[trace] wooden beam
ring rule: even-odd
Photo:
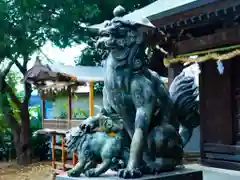
[[[204,153],[213,153],[224,154],[239,155],[240,157],[240,147],[237,145],[228,145],[218,144],[208,143],[204,143],[203,147]],[[240,163],[240,160],[239,161]]]
[[[92,116],[94,115],[94,85],[92,81],[90,81],[89,84],[89,115]]]
[[[223,46],[236,44],[240,44],[240,25],[238,26],[219,30],[219,31],[212,34],[196,38],[182,41],[176,43],[177,55],[198,51],[209,49]]]

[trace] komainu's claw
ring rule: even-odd
[[[71,171],[70,169],[67,173],[67,176],[72,177],[79,177],[80,175],[81,174],[76,171],[71,169]]]
[[[161,172],[162,167],[159,163],[153,162],[146,164],[142,171],[143,171],[144,174],[157,174]]]
[[[95,169],[91,169],[87,170],[84,174],[86,175],[84,176],[91,177],[96,177],[96,173]]]
[[[169,171],[175,169],[176,166],[178,165],[174,159],[168,158],[162,158],[161,161],[157,162],[150,162],[145,165],[141,171],[144,173],[142,174],[158,174],[165,171]]]
[[[83,123],[79,126],[82,131],[88,133],[92,131],[93,127],[93,125],[89,123]]]
[[[121,178],[127,179],[140,178],[142,175],[141,171],[138,169],[122,169],[118,172],[118,176]]]

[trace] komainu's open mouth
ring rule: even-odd
[[[100,37],[110,37],[111,33],[108,31],[103,30],[103,32],[102,30],[99,34]]]

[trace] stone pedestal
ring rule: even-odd
[[[136,179],[139,180],[203,180],[202,171],[198,171],[185,168],[181,169],[177,169],[173,171],[169,172],[165,172],[158,175],[144,176],[141,178]],[[107,179],[112,180],[124,180],[118,177],[117,178],[117,173],[112,171],[108,171],[108,172],[99,177],[93,178],[89,178],[84,176],[76,178],[71,177],[67,177],[66,174],[64,174],[56,176],[56,180],[87,180],[91,179],[98,180],[103,180]]]

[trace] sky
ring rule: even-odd
[[[85,45],[77,45],[70,47],[64,48],[66,49],[61,49],[55,46],[49,41],[41,48],[41,49],[44,54],[50,59],[56,61],[61,62],[67,65],[75,65],[74,60],[74,58],[80,55],[82,50],[87,46]],[[44,56],[38,53],[35,53],[32,57],[32,59],[30,63],[29,61],[28,68],[30,68],[32,67],[34,62],[35,62],[36,56],[40,55],[41,57],[41,59],[45,59]]]

